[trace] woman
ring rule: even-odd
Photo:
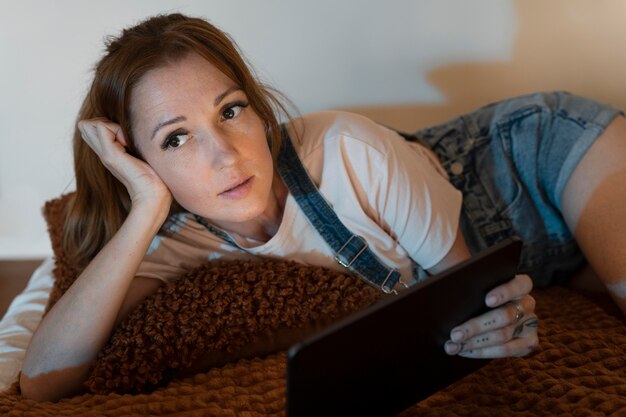
[[[418,132],[409,142],[394,132],[361,117],[343,113],[319,113],[288,121],[284,137],[277,119],[282,106],[269,90],[254,79],[229,37],[205,21],[175,14],[153,18],[125,31],[108,45],[108,51],[96,68],[94,81],[82,108],[74,138],[77,191],[66,219],[65,250],[85,270],[40,323],[27,352],[20,381],[23,395],[40,400],[53,400],[78,392],[92,362],[120,321],[160,284],[209,259],[224,257],[276,256],[340,269],[332,251],[295,202],[292,190],[279,174],[286,169],[279,153],[289,142],[342,223],[352,232],[364,237],[373,253],[391,270],[381,288],[392,293],[414,283],[413,264],[434,274],[469,258],[470,254],[516,233],[528,241],[520,268],[544,285],[577,267],[581,259],[570,233],[572,229],[587,258],[619,300],[619,280],[626,276],[623,238],[616,231],[624,230],[623,193],[614,192],[626,174],[625,122],[614,109],[564,94],[530,96],[493,105],[440,126]],[[489,293],[484,301],[492,310],[453,329],[445,352],[476,358],[526,355],[538,344],[531,278],[520,275]],[[548,271],[546,255],[554,259],[554,270]],[[504,129],[511,136],[500,138],[496,129]],[[64,326],[72,319],[71,331]]]

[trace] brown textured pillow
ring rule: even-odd
[[[253,261],[224,261],[210,262],[195,269],[177,280],[162,286],[127,316],[126,320],[114,331],[108,343],[100,354],[86,383],[86,387],[93,393],[138,393],[164,384],[173,377],[203,370],[242,358],[262,355],[285,349],[293,342],[318,328],[374,303],[381,296],[379,292],[353,276],[319,267],[308,266],[289,261],[261,259]],[[47,202],[44,211],[48,225],[55,257],[55,283],[47,309],[51,307],[75,280],[80,271],[68,262],[61,249],[60,240],[64,207],[71,195]]]

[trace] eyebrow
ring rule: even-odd
[[[221,94],[216,97],[214,101],[214,107],[217,107],[224,98],[230,94],[236,91],[240,91],[242,89],[238,86],[231,86]]]
[[[164,127],[169,125],[183,121],[186,121],[186,118],[183,116],[178,116],[174,118],[166,121],[164,121],[158,124],[153,131],[151,138],[151,141],[155,136],[158,131],[159,130]]]
[[[150,138],[153,139],[158,131],[164,127],[173,124],[183,121],[188,120],[183,116],[178,116],[173,118],[159,123],[155,128]],[[240,91],[242,89],[237,86],[232,86],[216,97],[213,104],[216,108],[224,98],[230,94],[236,91]]]

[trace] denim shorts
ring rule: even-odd
[[[453,185],[464,193],[460,227],[471,252],[476,253],[516,234],[525,243],[519,266],[520,273],[528,273],[533,279],[536,287],[563,283],[570,274],[584,263],[584,258],[561,214],[560,198],[567,181],[578,163],[596,139],[606,127],[621,111],[600,103],[563,92],[527,95],[494,103],[439,125],[420,130],[407,138],[418,140],[436,153],[447,172]]]

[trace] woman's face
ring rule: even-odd
[[[273,161],[266,138],[263,122],[249,105],[246,94],[212,64],[198,55],[192,53],[173,64],[148,72],[133,90],[131,97],[131,108],[135,143],[145,159],[165,183],[178,203],[191,212],[217,222],[243,222],[259,216],[267,207],[273,180]]]

